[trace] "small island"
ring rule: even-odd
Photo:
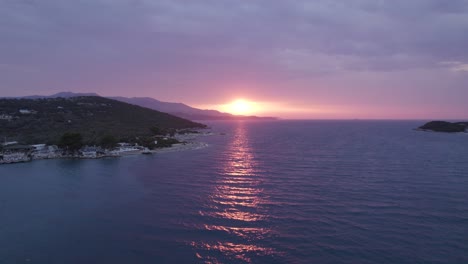
[[[92,158],[115,157],[131,154],[148,154],[158,149],[170,147],[186,143],[181,135],[198,133],[198,129],[206,128],[206,125],[150,109],[97,96],[82,96],[84,97],[33,99],[0,99],[0,134],[2,142],[0,146],[0,164],[23,162],[39,159],[64,158]]]
[[[423,131],[444,132],[449,133],[453,133],[468,132],[468,122],[457,122],[437,121],[431,121],[418,128],[417,130]]]

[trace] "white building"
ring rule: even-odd
[[[14,116],[3,114],[1,115],[0,116],[0,120],[11,120],[13,117]]]
[[[34,144],[36,145],[31,145],[34,149],[36,151],[42,151],[46,149],[46,144]]]
[[[17,141],[13,141],[7,142],[6,141],[1,145],[6,146],[15,145],[19,143]]]
[[[20,114],[26,115],[33,114],[37,114],[37,111],[28,109],[21,109],[19,110]]]

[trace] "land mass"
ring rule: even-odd
[[[0,135],[2,140],[15,141],[25,144],[37,144],[42,143],[50,145],[57,144],[65,133],[81,134],[83,145],[96,145],[104,139],[111,137],[120,142],[131,142],[138,139],[147,138],[160,134],[170,133],[170,130],[207,127],[205,125],[158,111],[98,96],[80,96],[67,98],[60,97],[54,98],[26,99],[0,99]]]
[[[167,113],[186,119],[202,121],[203,120],[275,120],[278,118],[272,117],[247,116],[241,115],[234,115],[214,110],[198,109],[182,103],[164,102],[148,97],[105,97],[107,98],[143,107]],[[47,96],[36,95],[21,97],[27,99],[56,98],[62,97],[63,98],[68,98],[84,96],[100,96],[95,93],[83,93],[62,92]]]
[[[436,121],[431,121],[418,128],[418,130],[426,131],[443,132],[453,133],[462,132],[468,132],[468,122],[456,122]]]
[[[134,97],[130,98],[124,97],[110,97],[110,98],[124,102],[145,107],[156,110],[166,112],[179,117],[184,118],[191,120],[259,120],[275,120],[278,118],[272,117],[247,116],[243,115],[235,115],[214,110],[196,109],[198,108],[191,107],[182,103],[176,103],[164,102],[148,97]]]

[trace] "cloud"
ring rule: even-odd
[[[463,72],[468,72],[468,64],[466,63],[464,64],[460,64],[454,67],[453,69],[454,71]]]
[[[467,1],[428,1],[424,0],[406,1],[379,1],[369,0],[347,1],[340,0],[326,1],[273,1],[258,0],[243,2],[228,0],[187,1],[109,0],[89,0],[70,2],[53,0],[33,1],[4,1],[0,19],[2,40],[6,39],[5,48],[27,50],[33,53],[60,53],[56,56],[69,60],[70,50],[81,51],[91,57],[95,55],[92,50],[102,54],[128,53],[135,55],[134,50],[142,50],[149,54],[170,53],[196,55],[231,56],[242,56],[251,61],[253,53],[261,64],[264,58],[275,54],[280,50],[307,50],[307,54],[317,54],[317,58],[326,57],[360,60],[360,68],[381,70],[386,69],[390,70],[411,67],[436,67],[438,61],[449,60],[467,60],[468,35],[462,33],[468,30]],[[341,64],[350,64],[345,60]]]
[[[467,72],[468,48],[468,0],[315,0],[253,0],[249,1],[227,0],[87,0],[73,1],[51,0],[0,0],[0,57],[4,66],[0,68],[0,92],[13,94],[32,89],[45,89],[98,91],[103,94],[128,94],[130,88],[138,87],[138,93],[163,99],[182,98],[179,94],[188,94],[195,89],[200,92],[189,100],[218,100],[228,92],[224,87],[256,87],[237,90],[263,95],[270,94],[293,97],[306,101],[308,97],[331,101],[343,94],[350,95],[359,93],[376,96],[370,99],[376,102],[383,89],[392,90],[393,94],[406,94],[408,90],[419,92],[424,89],[450,89],[459,92],[468,82],[463,76],[446,76],[447,71]],[[25,77],[24,69],[40,69],[40,73],[31,74]],[[440,82],[426,82],[428,72]],[[441,61],[457,63],[443,65]]]
[[[447,67],[452,71],[457,72],[468,72],[468,63],[464,63],[459,61],[443,61],[445,62],[440,62],[440,65]]]

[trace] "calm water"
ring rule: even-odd
[[[198,139],[210,144],[207,148],[189,151],[101,160],[55,160],[0,166],[0,263],[42,263],[46,264],[117,263],[468,263],[468,135],[428,133],[412,131],[420,122],[322,121],[282,121],[261,123],[248,122],[212,123],[213,131],[227,133]]]

